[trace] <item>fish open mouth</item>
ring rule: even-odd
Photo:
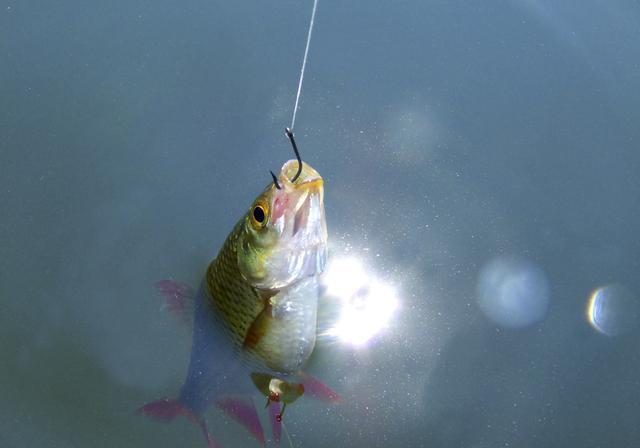
[[[280,177],[283,178],[296,188],[300,187],[305,188],[313,187],[315,185],[322,187],[323,182],[322,178],[318,172],[308,164],[303,163],[302,170],[297,179],[293,183],[289,180],[294,177],[298,170],[298,160],[293,159],[286,162],[281,168]]]
[[[278,248],[271,252],[268,263],[272,281],[262,282],[261,287],[268,283],[270,288],[277,284],[279,288],[285,286],[302,278],[315,275],[325,268],[327,234],[323,198],[324,194],[323,179],[317,171],[305,163],[300,174],[293,183],[292,181],[298,170],[298,160],[290,160],[284,164],[278,177],[281,189],[274,189],[271,216],[271,223],[279,238]]]
[[[289,226],[291,238],[302,237],[300,243],[313,244],[312,237],[319,239],[318,243],[326,242],[326,230],[324,222],[323,187],[323,179],[317,171],[307,164],[303,164],[300,174],[294,182],[290,181],[298,171],[298,160],[290,160],[283,165],[280,175],[290,200],[290,211],[293,219]]]

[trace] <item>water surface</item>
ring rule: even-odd
[[[640,441],[637,421],[640,399],[638,335],[640,192],[640,127],[640,7],[637,2],[518,0],[499,2],[428,1],[348,2],[320,0],[296,130],[303,157],[322,173],[326,182],[326,208],[333,257],[355,256],[369,275],[396,290],[399,307],[384,331],[356,349],[338,339],[320,347],[310,369],[345,397],[338,407],[303,399],[287,410],[286,423],[295,447],[412,446],[437,447],[577,447],[636,446]],[[4,2],[0,8],[0,287],[1,300],[0,443],[3,447],[204,446],[201,434],[184,419],[167,426],[146,420],[132,412],[144,403],[176,392],[187,369],[190,333],[164,310],[151,285],[169,276],[195,285],[231,228],[291,152],[282,129],[289,123],[312,2],[116,1],[101,3],[66,0],[54,2]],[[207,416],[212,431],[223,446],[258,446],[243,429],[213,409]]]

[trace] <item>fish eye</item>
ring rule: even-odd
[[[269,206],[268,202],[262,199],[258,199],[253,205],[249,212],[249,221],[251,226],[256,230],[261,230],[266,226],[269,214]]]
[[[256,222],[260,224],[262,224],[265,220],[265,211],[263,207],[259,205],[258,205],[254,207],[253,212],[253,217]]]

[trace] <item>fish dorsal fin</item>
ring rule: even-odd
[[[195,305],[195,290],[185,283],[167,279],[156,282],[155,285],[157,292],[164,298],[165,304],[165,308],[176,315],[182,322],[188,325],[192,324]]]

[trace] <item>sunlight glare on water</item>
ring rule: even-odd
[[[335,259],[331,262],[324,277],[323,281],[327,289],[327,296],[339,302],[339,308],[335,324],[328,329],[325,334],[352,346],[359,347],[363,346],[387,327],[399,306],[399,300],[395,288],[386,282],[379,280],[377,275],[366,271],[364,266],[356,257]]]
[[[324,278],[324,283],[326,286],[328,295],[340,298],[351,297],[358,292],[358,290],[365,286],[368,280],[364,267],[358,259],[354,257],[338,258],[334,260],[330,260]]]

